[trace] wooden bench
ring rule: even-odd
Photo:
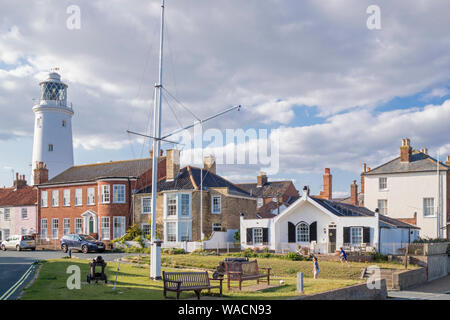
[[[270,284],[270,272],[271,268],[259,268],[258,265],[257,260],[252,261],[244,262],[225,262],[225,269],[227,277],[228,289],[231,289],[230,281],[239,281],[239,290],[243,289],[242,288],[242,282],[246,280],[257,280],[258,285],[261,278],[265,278],[268,285]],[[266,273],[260,273],[259,269],[267,270]]]
[[[207,289],[209,293],[211,289],[216,288],[220,288],[220,296],[222,296],[222,278],[216,279],[209,279],[208,271],[202,272],[163,272],[164,297],[167,298],[167,291],[172,291],[177,293],[177,299],[179,299],[181,291],[194,291],[198,299],[200,299],[200,294],[202,290]],[[209,280],[215,280],[220,281],[220,285],[211,285]]]

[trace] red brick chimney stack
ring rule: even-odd
[[[350,201],[351,199],[351,204],[355,205],[359,205],[358,196],[358,184],[357,186],[356,181],[355,179],[351,185],[351,196]]]
[[[323,191],[320,192],[320,196],[325,199],[331,200],[332,198],[332,176],[330,172],[330,168],[325,168],[325,172],[323,176]]]
[[[153,158],[153,150],[152,148],[149,152],[150,154],[150,158]],[[160,150],[160,156],[163,156],[164,154],[164,152],[161,148]]]
[[[403,162],[410,162],[411,155],[412,151],[412,149],[410,145],[410,139],[406,138],[405,138],[403,139],[402,140],[402,145],[400,148],[400,161]]]
[[[366,163],[363,163],[363,171],[361,173],[361,193],[364,194],[365,187],[364,174],[365,173],[367,172],[367,167]]]
[[[261,171],[260,171],[257,177],[257,187],[261,187],[265,185],[268,181],[267,174],[265,172]]]
[[[34,184],[37,185],[44,183],[48,181],[48,170],[44,162],[37,162],[36,167],[34,170]]]
[[[14,181],[14,187],[17,189],[19,189],[27,185],[27,181],[25,179],[25,175],[19,175],[19,173],[16,173],[16,179]]]
[[[180,168],[180,151],[176,149],[171,149],[166,151],[166,179],[169,180],[173,180],[179,172]]]

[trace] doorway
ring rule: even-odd
[[[91,215],[91,217],[89,217],[89,234],[95,233],[94,232],[94,219]]]
[[[334,225],[330,225],[328,228],[328,241],[329,245],[328,250],[329,253],[334,253],[336,250],[336,226]]]

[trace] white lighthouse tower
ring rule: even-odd
[[[49,73],[48,78],[40,83],[41,89],[41,94],[38,102],[32,109],[35,115],[34,141],[33,146],[31,182],[34,184],[34,172],[37,162],[41,162],[45,163],[48,169],[49,179],[50,179],[73,165],[73,148],[71,119],[74,113],[71,105],[67,105],[67,85],[61,81],[60,75],[56,71],[59,69],[54,69]]]

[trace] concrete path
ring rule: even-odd
[[[397,299],[420,300],[450,300],[450,275],[446,276],[446,277],[429,282],[413,288],[401,291],[389,291],[387,297]]]

